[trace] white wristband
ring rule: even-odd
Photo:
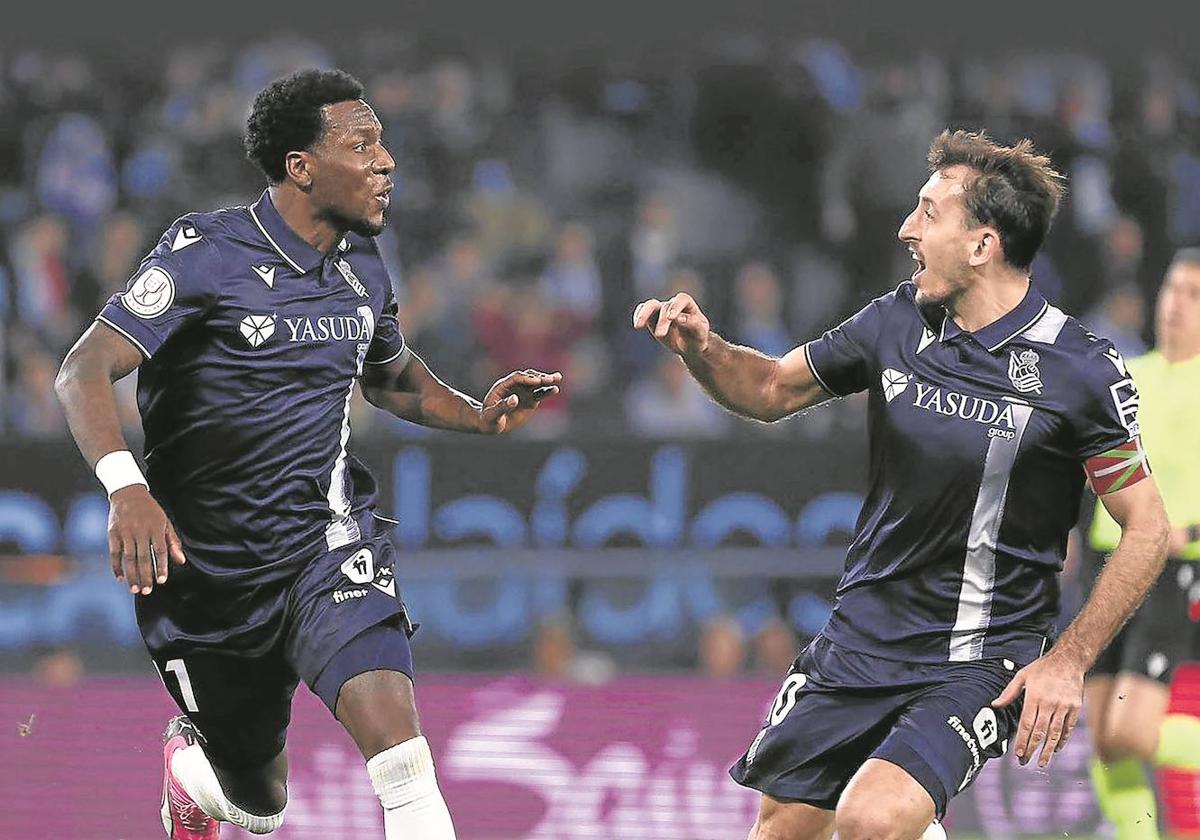
[[[104,487],[109,496],[121,489],[135,484],[139,484],[149,487],[130,450],[121,450],[111,452],[100,458],[95,467],[95,474]]]

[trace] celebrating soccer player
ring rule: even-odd
[[[1139,415],[1140,430],[1152,458],[1172,526],[1167,567],[1136,614],[1096,662],[1084,687],[1088,719],[1096,754],[1092,766],[1092,780],[1101,810],[1116,828],[1118,840],[1157,840],[1156,800],[1143,765],[1200,771],[1200,718],[1168,713],[1170,681],[1176,664],[1200,657],[1200,581],[1195,573],[1200,555],[1200,494],[1195,490],[1200,474],[1200,296],[1200,248],[1180,250],[1169,268],[1159,294],[1156,312],[1156,350],[1127,362],[1129,372],[1137,378],[1142,398]],[[1101,555],[1114,549],[1121,532],[1099,502],[1090,532],[1090,545]]]
[[[722,340],[690,295],[644,301],[634,309],[633,322],[681,357],[694,377],[728,410],[761,421],[777,420],[829,399],[865,390],[869,395],[870,484],[830,620],[792,666],[757,736],[730,773],[764,795],[750,840],[827,838],[835,827],[841,840],[920,837],[988,760],[1012,747],[1020,760],[1046,766],[1077,723],[1085,672],[1135,608],[1162,568],[1169,535],[1165,512],[1138,437],[1136,389],[1117,350],[1042,298],[1030,282],[1029,267],[1047,232],[1063,192],[1063,179],[1027,140],[1008,148],[979,133],[955,132],[938,135],[929,151],[930,176],[898,233],[917,263],[912,278],[832,330],[776,359]],[[1056,639],[1051,638],[1058,609],[1058,574],[1081,498],[1086,473],[1123,533],[1080,616]]]
[[[409,421],[439,428],[494,434],[517,429],[559,385],[562,374],[526,370],[503,377],[479,403],[441,382],[403,340],[389,276],[373,239],[384,227],[394,162],[382,143],[382,127],[356,79],[342,72],[306,70],[274,82],[258,94],[246,127],[245,148],[269,184],[255,204],[180,217],[136,270],[125,292],[112,298],[64,360],[56,386],[79,448],[109,493],[111,567],[136,595],[136,616],[151,657],[182,714],[169,722],[164,739],[163,827],[172,839],[217,838],[222,820],[262,835],[282,824],[286,800],[285,736],[294,689],[302,679],[340,721],[361,751],[383,808],[387,838],[446,840],[455,836],[415,708],[409,622],[394,579],[394,549],[375,515],[376,483],[347,449],[352,392],[358,382],[367,401]],[[112,383],[139,367],[138,400],[145,432],[145,477],[121,436]]]

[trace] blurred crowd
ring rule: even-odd
[[[343,67],[364,81],[397,164],[390,225],[382,236],[409,341],[442,377],[479,397],[500,374],[530,365],[566,373],[566,387],[521,434],[544,439],[596,434],[698,439],[731,435],[819,435],[862,414],[858,400],[845,401],[820,421],[772,428],[737,422],[709,402],[675,359],[629,327],[636,301],[686,290],[699,300],[722,335],[772,354],[784,353],[911,274],[911,261],[894,236],[924,177],[928,142],[944,127],[985,128],[999,140],[1030,136],[1070,178],[1069,196],[1032,276],[1046,296],[1133,355],[1149,341],[1146,311],[1175,247],[1200,242],[1200,76],[1158,55],[1123,56],[1119,65],[1101,56],[1029,54],[970,59],[915,52],[901,60],[854,55],[835,42],[787,32],[723,35],[680,51],[630,58],[521,50],[512,55],[424,42],[412,32],[374,31],[331,44],[294,34],[244,42],[180,43],[159,51],[68,52],[31,47],[0,54],[0,419],[6,437],[63,438],[67,429],[51,388],[57,366],[70,344],[176,216],[253,201],[264,184],[241,150],[241,134],[252,95],[272,79],[303,66]],[[421,432],[358,404],[356,437],[416,435]],[[137,427],[131,377],[121,389],[126,424]]]

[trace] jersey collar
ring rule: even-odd
[[[971,334],[980,344],[990,352],[995,352],[1037,323],[1048,312],[1049,304],[1030,282],[1026,295],[1016,307],[996,320]],[[940,336],[940,341],[947,341],[964,332],[947,313],[943,318]]]
[[[283,219],[274,206],[267,188],[262,194],[257,202],[249,208],[252,219],[269,244],[297,274],[305,274],[317,268],[321,263],[324,255],[300,237]]]

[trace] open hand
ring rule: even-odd
[[[511,373],[493,384],[484,399],[480,415],[480,431],[489,434],[496,434],[513,431],[528,421],[543,399],[559,393],[562,376],[561,372],[545,373],[531,369]]]
[[[112,570],[116,578],[129,583],[131,592],[144,595],[149,594],[155,583],[162,584],[167,581],[169,560],[180,566],[186,562],[180,539],[165,513],[143,484],[135,484],[117,490],[110,498],[108,537]]]
[[[1054,754],[1062,749],[1078,722],[1083,699],[1084,668],[1068,656],[1056,654],[1054,650],[1019,670],[992,706],[1003,707],[1012,703],[1024,692],[1025,697],[1014,745],[1015,754],[1022,766],[1028,762],[1041,744],[1038,766],[1044,768],[1049,764]]]
[[[651,299],[638,304],[633,313],[633,325],[635,329],[647,328],[657,341],[669,350],[682,356],[694,355],[704,352],[708,345],[710,332],[710,323],[693,298],[688,293],[678,293],[666,301]]]

